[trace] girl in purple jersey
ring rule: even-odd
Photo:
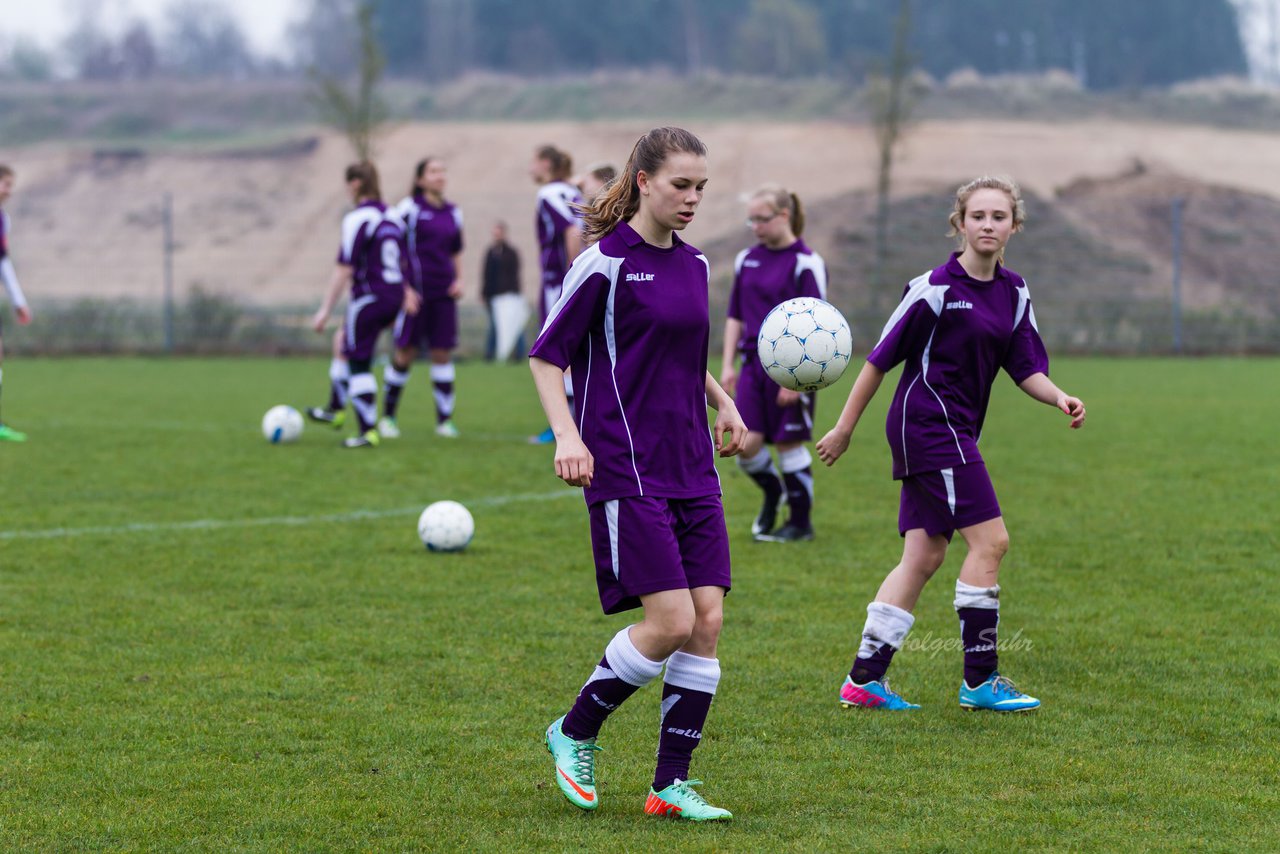
[[[953,533],[958,530],[969,547],[954,590],[964,652],[964,676],[958,697],[962,708],[1010,712],[1037,709],[1040,701],[1021,692],[997,671],[998,570],[1008,547],[1008,536],[996,496],[977,446],[993,383],[1001,368],[1032,398],[1060,409],[1077,429],[1085,422],[1084,403],[1060,390],[1048,377],[1048,362],[1024,280],[1002,264],[1005,244],[1023,225],[1026,211],[1016,183],[984,176],[959,187],[949,222],[961,249],[944,265],[912,281],[857,378],[837,424],[816,444],[819,456],[829,467],[847,450],[852,432],[887,372],[901,362],[905,366],[888,415],[886,432],[893,452],[894,478],[901,481],[899,527],[905,543],[900,563],[888,574],[870,605],[855,662],[838,695],[842,705],[894,710],[919,708],[890,690],[884,674],[915,620],[912,611],[925,584],[942,564]]]
[[[767,376],[756,355],[758,331],[770,310],[787,299],[804,296],[826,299],[826,271],[823,259],[800,240],[805,220],[800,198],[777,185],[765,185],[747,200],[747,221],[760,243],[738,254],[725,329],[721,384],[733,397],[750,431],[738,464],[764,492],[763,504],[751,530],[757,541],[788,542],[813,539],[810,515],[813,499],[812,458],[804,443],[811,438],[815,396],[782,388]],[[785,489],[789,511],[789,521],[775,532],[777,509]],[[781,471],[775,465],[766,444],[776,445]],[[740,374],[736,365],[739,352],[743,360]]]
[[[576,186],[570,182],[572,160],[569,154],[551,145],[543,145],[536,150],[530,166],[530,176],[538,186],[535,231],[538,241],[541,273],[540,296],[541,319],[544,323],[552,307],[559,299],[565,274],[583,247],[580,217],[584,199]],[[530,437],[530,443],[547,444],[556,440],[549,425],[541,434]],[[564,379],[564,388],[572,409],[573,399],[572,380],[566,375]]]
[[[3,208],[12,191],[15,175],[13,168],[0,163],[0,281],[7,292],[15,317],[22,326],[31,322],[32,314],[19,284],[15,270],[8,253],[9,219]],[[26,434],[7,426],[0,419],[0,441],[22,442],[27,440]],[[2,390],[3,339],[0,334],[0,390]]]
[[[417,164],[412,192],[396,206],[394,212],[403,220],[408,241],[409,261],[415,286],[423,302],[415,315],[402,310],[395,322],[395,352],[384,373],[384,414],[378,425],[380,436],[396,439],[400,434],[396,418],[400,397],[419,347],[424,340],[429,349],[432,381],[437,415],[436,434],[453,439],[460,435],[452,419],[455,407],[454,385],[456,374],[451,352],[457,347],[458,329],[457,301],[463,292],[459,275],[463,245],[463,219],[461,209],[444,198],[447,174],[445,165],[439,158],[426,157]]]
[[[709,805],[693,788],[687,772],[720,677],[717,649],[724,597],[731,584],[728,541],[714,457],[738,453],[747,432],[733,402],[707,371],[709,331],[707,259],[677,235],[694,218],[708,176],[704,145],[692,134],[679,128],[656,128],[637,141],[620,177],[585,210],[585,234],[596,241],[577,259],[530,355],[537,390],[556,438],[555,473],[567,483],[585,488],[601,604],[607,614],[643,607],[642,620],[616,633],[568,713],[550,724],[544,742],[554,758],[557,784],[570,802],[586,810],[598,807],[593,758],[598,733],[607,716],[641,687],[665,672],[657,765],[644,812],[699,821],[732,818],[728,811]],[[571,411],[560,379],[570,366],[578,405]],[[707,405],[718,411],[712,433],[707,434]]]
[[[392,323],[400,310],[415,314],[421,302],[407,275],[407,246],[401,221],[382,202],[377,169],[369,162],[349,165],[344,176],[355,208],[343,216],[340,248],[323,302],[311,321],[314,329],[322,333],[343,290],[350,286],[350,299],[344,324],[343,356],[350,369],[346,390],[358,423],[358,434],[343,441],[344,448],[376,447],[380,438],[375,428],[377,383],[372,373],[372,361],[378,335]],[[316,407],[307,411],[314,420],[340,424],[337,412]]]

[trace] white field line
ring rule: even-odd
[[[0,531],[0,541],[19,540],[55,539],[83,536],[166,532],[175,531],[202,531],[271,526],[299,526],[334,522],[338,523],[416,515],[421,513],[423,505],[376,511],[360,510],[338,514],[230,519],[202,519],[183,522],[143,522],[112,526]],[[472,507],[489,507],[524,502],[539,502],[574,497],[581,499],[582,493],[578,490],[561,489],[553,492],[517,494],[479,498],[465,502]]]

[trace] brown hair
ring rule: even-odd
[[[550,165],[551,179],[555,181],[567,180],[572,172],[572,160],[569,154],[551,145],[543,145],[537,149],[535,155],[537,159],[544,160]]]
[[[0,164],[0,179],[13,176],[15,174],[13,169],[6,164]]]
[[[381,195],[379,177],[376,167],[370,162],[364,161],[347,166],[345,173],[345,178],[347,182],[358,180],[360,183],[356,193],[357,198],[371,198],[381,201]]]
[[[418,162],[415,168],[414,179],[409,192],[410,197],[417,195],[421,189],[418,183],[422,178],[430,164],[438,159],[432,156],[427,156]]]
[[[952,212],[949,216],[948,221],[950,227],[947,236],[958,237],[957,246],[960,251],[964,250],[966,243],[962,226],[966,215],[968,202],[973,193],[981,189],[991,189],[1003,192],[1009,197],[1013,221],[1013,232],[1022,231],[1026,218],[1026,208],[1018,184],[1011,179],[991,176],[982,176],[962,185],[957,189]],[[998,260],[1003,261],[1003,249]]]
[[[587,172],[604,184],[611,182],[617,175],[617,171],[616,167],[609,163],[596,164],[589,168]]]
[[[700,156],[706,156],[706,147],[694,134],[681,128],[671,127],[658,127],[650,130],[637,141],[620,174],[583,211],[583,237],[586,242],[596,241],[611,232],[618,222],[628,220],[639,210],[640,197],[637,174],[642,171],[651,176],[658,171],[671,153],[684,152]]]
[[[802,204],[798,196],[793,192],[789,191],[777,184],[766,184],[755,191],[750,198],[762,198],[768,201],[775,211],[787,211],[789,215],[792,233],[797,237],[802,235],[805,223],[805,216]]]

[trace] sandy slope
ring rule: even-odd
[[[19,184],[7,207],[13,221],[12,251],[32,301],[81,295],[157,297],[161,294],[161,196],[173,193],[178,247],[174,265],[179,294],[194,283],[259,304],[317,301],[337,247],[337,224],[345,205],[340,172],[350,156],[343,139],[324,133],[316,145],[287,151],[200,155],[179,152],[130,156],[53,146],[6,151],[1,158],[17,167]],[[1009,173],[1045,197],[1079,179],[1122,173],[1137,159],[1196,180],[1280,198],[1280,145],[1273,134],[1107,120],[1072,124],[967,121],[925,123],[914,128],[902,148],[895,190],[905,193],[952,184],[982,172]],[[385,194],[392,202],[405,193],[414,161],[428,152],[445,158],[450,168],[450,195],[465,208],[472,253],[465,263],[470,300],[478,289],[479,254],[494,218],[508,218],[525,262],[526,289],[535,282],[532,224],[533,185],[526,174],[531,152],[540,143],[553,142],[571,151],[580,166],[599,160],[622,161],[643,127],[626,123],[469,123],[401,125],[384,139],[380,154]],[[711,180],[703,209],[686,236],[695,244],[739,232],[743,240],[741,194],[765,181],[783,181],[811,202],[874,186],[874,148],[867,128],[827,123],[775,124],[724,122],[692,127],[709,145]]]

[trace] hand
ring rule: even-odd
[[[1066,414],[1072,418],[1070,425],[1071,429],[1077,429],[1081,427],[1085,421],[1086,413],[1084,405],[1080,399],[1067,395],[1063,395],[1056,402],[1057,407]]]
[[[402,307],[407,316],[414,316],[419,312],[422,302],[422,297],[417,291],[412,288],[406,287],[404,290],[404,295]]]
[[[850,434],[843,431],[838,427],[833,427],[823,438],[818,441],[815,447],[822,462],[830,468],[846,451],[850,442]]]
[[[718,410],[713,430],[715,446],[721,457],[733,456],[739,453],[742,449],[747,437],[747,428],[731,400],[725,400]],[[729,433],[729,440],[725,441],[724,434]]]
[[[327,323],[329,312],[322,308],[315,313],[312,318],[311,325],[314,331],[323,334]]]
[[[777,405],[785,408],[797,404],[802,398],[802,393],[785,388],[780,387],[776,399]]]
[[[448,297],[456,300],[460,299],[463,294],[463,288],[460,280],[454,280],[447,289],[446,294]]]
[[[30,323],[32,319],[32,313],[28,306],[18,306],[13,309],[19,325],[26,325]]]
[[[738,377],[738,371],[732,365],[728,365],[723,368],[719,379],[719,383],[727,395],[731,398],[736,397],[736,384]]]
[[[558,439],[554,460],[555,474],[571,486],[586,487],[590,485],[594,472],[594,458],[580,438],[576,436]]]

